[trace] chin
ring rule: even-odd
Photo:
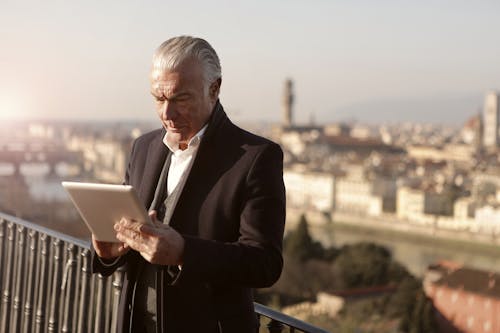
[[[167,129],[167,135],[170,141],[175,142],[181,142],[183,139],[183,135],[181,133],[175,132],[172,131]]]

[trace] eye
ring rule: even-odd
[[[174,99],[176,104],[180,106],[183,106],[190,102],[190,95],[187,94],[183,94],[178,96]]]

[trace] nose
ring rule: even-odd
[[[162,111],[162,117],[166,120],[175,120],[178,114],[174,105],[175,104],[167,101],[165,101]]]

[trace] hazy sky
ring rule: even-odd
[[[236,121],[259,120],[279,120],[281,116],[281,98],[285,77],[291,77],[295,83],[297,121],[308,121],[312,115],[318,121],[348,120],[393,122],[403,120],[460,123],[482,106],[484,93],[490,89],[500,89],[500,1],[368,1],[327,0],[207,1],[52,1],[0,0],[0,117],[87,119],[156,119],[147,81],[152,52],[164,39],[181,34],[190,34],[206,38],[220,55],[223,72],[221,100],[229,115]]]

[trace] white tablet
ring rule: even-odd
[[[73,182],[62,182],[63,186],[69,194],[72,201],[89,229],[96,239],[101,241],[118,242],[114,228],[114,224],[122,219],[123,217],[146,223],[152,223],[145,208],[139,199],[136,192],[132,186]]]

